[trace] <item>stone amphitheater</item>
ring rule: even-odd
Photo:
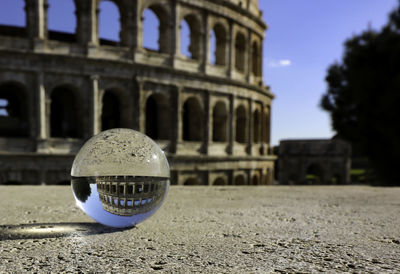
[[[171,168],[171,183],[181,185],[255,185],[272,183],[275,157],[270,146],[270,117],[273,95],[262,80],[262,44],[267,26],[258,7],[258,0],[112,0],[118,8],[120,17],[120,39],[116,42],[99,38],[100,0],[70,0],[75,6],[76,31],[72,34],[48,29],[48,13],[53,1],[41,0],[18,0],[23,2],[21,10],[25,15],[25,26],[0,25],[0,184],[69,184],[71,164],[77,151],[87,139],[103,130],[118,127],[132,128],[145,133],[156,141],[168,156]],[[147,49],[143,42],[143,13],[148,10],[155,14],[159,21],[159,27],[153,30],[158,36],[158,49]],[[190,28],[189,57],[181,53],[181,24],[184,20]],[[212,32],[215,37],[214,42],[209,38]]]

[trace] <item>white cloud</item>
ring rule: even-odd
[[[287,59],[283,59],[279,60],[273,60],[268,63],[268,66],[271,67],[286,67],[291,65],[292,64],[291,60]]]

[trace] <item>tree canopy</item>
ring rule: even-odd
[[[341,63],[335,63],[329,67],[326,79],[328,86],[327,92],[321,98],[321,107],[330,113],[333,127],[337,132],[339,137],[349,141],[369,159],[372,166],[383,184],[400,185],[400,174],[397,170],[400,163],[400,6],[390,14],[388,23],[380,31],[368,30],[345,41],[345,52]]]

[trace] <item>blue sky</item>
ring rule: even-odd
[[[264,43],[263,73],[265,82],[276,96],[272,109],[272,144],[277,145],[280,139],[309,138],[329,138],[333,136],[329,115],[320,109],[319,100],[328,87],[324,80],[328,66],[336,61],[340,61],[343,53],[343,43],[346,39],[367,29],[369,25],[374,29],[380,29],[387,21],[388,13],[397,6],[397,0],[260,0],[259,5],[263,13],[263,17],[269,26]]]
[[[327,88],[324,80],[328,66],[336,61],[340,61],[343,51],[343,42],[348,38],[365,30],[369,26],[373,29],[380,29],[387,21],[387,15],[397,4],[397,0],[259,0],[259,6],[263,13],[263,17],[269,26],[264,43],[263,72],[265,83],[270,86],[276,97],[273,102],[271,139],[274,146],[282,139],[305,138],[330,138],[335,134],[331,129],[330,120],[328,114],[320,109],[319,100]],[[74,12],[75,8],[72,0],[49,0],[49,29],[74,32],[76,27]],[[111,22],[118,22],[118,12],[116,7],[108,1],[103,1],[100,16],[100,36],[109,39],[118,40],[119,26]],[[0,0],[0,24],[12,24],[20,26],[25,25],[22,0]],[[153,37],[155,32],[145,32],[144,42],[149,48],[155,47],[157,38]],[[153,25],[153,29],[156,21],[151,13],[146,13],[144,24]],[[181,46],[184,50],[184,54],[190,55],[187,50],[188,41],[183,39]],[[182,25],[183,37],[188,37],[188,26]]]

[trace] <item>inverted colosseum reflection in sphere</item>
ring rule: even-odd
[[[73,34],[47,30],[51,5],[56,5],[57,1],[37,0],[17,0],[24,3],[20,11],[25,14],[25,26],[0,26],[0,184],[59,184],[70,182],[69,171],[76,153],[87,139],[103,130],[115,127],[131,128],[147,134],[165,151],[171,166],[171,184],[188,185],[255,185],[272,183],[275,156],[270,154],[270,121],[272,94],[262,80],[262,45],[266,28],[257,0],[225,0],[218,1],[162,0],[112,1],[120,12],[120,39],[116,42],[99,38],[102,1],[92,0],[70,1],[75,7],[76,30]],[[158,36],[158,50],[146,48],[143,41],[143,16],[146,11],[152,11],[160,22]],[[181,53],[181,23],[186,21],[190,32],[189,57]]]

